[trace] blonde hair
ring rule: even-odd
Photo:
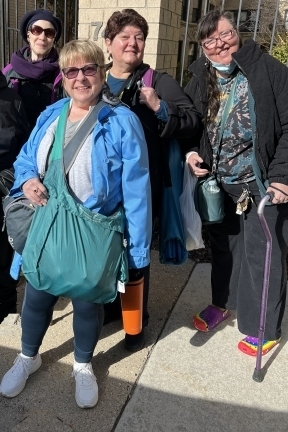
[[[63,48],[61,49],[59,57],[59,65],[61,70],[67,67],[72,66],[75,61],[82,60],[100,65],[100,72],[101,78],[105,78],[105,59],[104,54],[101,48],[94,42],[90,40],[72,40],[65,44]]]

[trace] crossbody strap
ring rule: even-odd
[[[63,145],[65,137],[66,126],[69,109],[69,102],[65,104],[61,110],[57,126],[53,145],[52,145],[50,157],[47,158],[47,162],[53,160],[63,158],[63,164],[66,176],[67,175],[85,141],[97,123],[99,111],[105,106],[110,106],[101,99],[89,112],[80,126],[76,131],[63,150]]]
[[[87,116],[75,133],[67,144],[64,148],[63,153],[63,162],[66,175],[67,175],[73,164],[79,152],[87,138],[97,123],[98,121],[98,114],[103,106],[108,104],[101,100],[88,112]]]
[[[217,167],[221,149],[222,138],[224,133],[224,131],[226,124],[231,108],[233,104],[236,87],[238,79],[238,75],[237,75],[234,80],[232,87],[227,100],[225,106],[223,113],[221,117],[221,121],[219,131],[217,137],[217,152],[214,156],[213,159],[212,170],[212,174],[216,173],[217,171]]]

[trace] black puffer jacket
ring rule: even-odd
[[[288,68],[268,54],[262,52],[256,43],[252,40],[248,40],[237,52],[232,55],[236,63],[247,78],[255,102],[256,124],[256,159],[265,179],[269,178],[269,183],[276,182],[288,185]],[[203,117],[204,123],[207,116],[207,88],[206,83],[207,69],[207,59],[203,56],[191,65],[189,69],[193,75],[185,90]],[[209,142],[206,127],[203,132],[191,150],[196,150],[211,168],[212,152]]]
[[[0,171],[11,168],[22,146],[28,138],[29,134],[28,124],[22,100],[18,94],[12,89],[8,88],[7,82],[1,71],[0,74]]]

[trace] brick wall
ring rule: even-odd
[[[147,20],[149,27],[149,32],[146,43],[144,61],[157,70],[168,72],[175,77],[176,73],[178,46],[182,0],[108,0],[103,8],[103,0],[79,0],[79,15],[78,38],[87,38],[95,40],[106,54],[106,49],[102,35],[106,23],[108,19],[114,11],[126,8],[133,8]]]

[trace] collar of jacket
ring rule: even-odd
[[[198,83],[200,91],[201,97],[201,101],[204,105],[208,103],[207,84],[206,82],[207,70],[209,63],[207,59],[203,54],[202,56],[191,64],[188,69],[196,79]]]
[[[52,105],[48,106],[46,109],[41,115],[38,121],[39,121],[38,126],[41,127],[45,123],[48,118],[50,118],[51,122],[51,124],[54,119],[56,119],[65,103],[70,103],[71,99],[72,98],[62,98],[62,99],[58,101]],[[98,114],[98,120],[100,124],[110,113],[113,110],[108,103],[106,105],[101,108]]]
[[[151,66],[142,62],[137,68],[135,68],[132,74],[131,73],[132,77],[131,83],[129,88],[131,89],[135,86],[137,82],[144,74],[150,67]],[[106,71],[110,70],[113,65],[113,62],[111,62],[106,65],[106,67],[105,65]]]
[[[256,63],[263,54],[262,50],[259,47],[253,39],[249,39],[245,41],[245,42],[238,51],[232,54],[233,59],[234,59],[238,66],[243,72],[246,75],[250,70],[254,63]],[[204,54],[202,56],[191,64],[188,69],[191,73],[199,78],[203,74],[204,74],[208,67],[209,61]]]
[[[254,65],[259,59],[263,54],[263,53],[259,47],[253,39],[248,39],[237,52],[233,53],[232,56],[238,66],[245,76],[249,77],[251,73],[252,69]],[[207,72],[207,68],[209,64],[208,59],[203,55],[189,66],[188,70],[198,79],[202,100],[203,104],[207,102],[207,89],[205,77]]]
[[[257,62],[264,53],[263,52],[253,39],[248,39],[237,52],[233,53],[232,56],[234,60],[238,66],[245,76],[249,76],[255,63]]]

